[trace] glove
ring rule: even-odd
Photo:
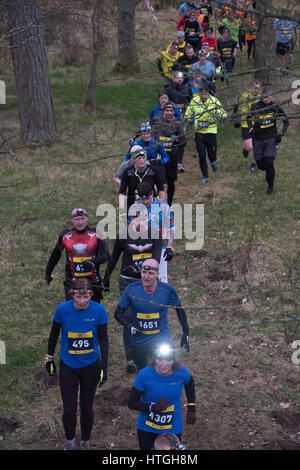
[[[45,366],[47,371],[50,376],[54,376],[56,373],[56,366],[53,357],[47,355],[45,361]]]
[[[107,370],[105,369],[101,369],[100,372],[100,378],[98,386],[99,388],[106,382],[107,378]]]
[[[82,262],[82,266],[85,270],[92,269],[95,267],[95,262],[92,260],[86,260]]]
[[[279,144],[280,143],[282,139],[282,135],[281,134],[277,134],[276,137],[276,143]]]
[[[191,425],[196,423],[196,418],[195,405],[188,405],[187,409],[186,422],[187,425]]]
[[[157,403],[152,403],[154,404],[150,405],[150,411],[152,411],[155,413],[159,413],[166,409],[168,405],[168,397],[163,397],[165,398],[161,398]]]
[[[165,261],[169,262],[170,261],[172,260],[173,256],[173,250],[172,248],[168,246],[165,251],[164,256]]]
[[[46,281],[49,286],[52,280],[53,279],[51,275],[46,273],[45,276],[45,281]]]
[[[129,141],[129,145],[132,145],[135,141],[137,137],[136,135],[132,137]]]
[[[190,352],[189,339],[189,338],[188,334],[184,333],[183,333],[181,337],[181,341],[180,346],[181,347],[185,349],[186,349],[187,352]]]

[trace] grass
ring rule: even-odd
[[[265,449],[266,442],[276,448],[281,438],[282,428],[271,419],[273,410],[281,411],[280,402],[289,403],[289,410],[299,412],[299,366],[292,364],[292,341],[299,338],[299,323],[282,323],[277,320],[299,313],[299,159],[295,156],[300,143],[299,122],[293,122],[279,149],[276,161],[276,194],[270,198],[265,194],[266,186],[263,173],[252,175],[249,171],[250,160],[242,157],[240,131],[228,125],[220,128],[218,139],[218,173],[212,174],[209,186],[201,187],[198,161],[193,156],[194,144],[190,133],[184,159],[185,173],[179,175],[174,202],[205,204],[205,237],[203,250],[185,251],[185,240],[176,240],[176,256],[169,266],[169,281],[177,290],[188,315],[191,333],[191,350],[189,354],[178,350],[179,357],[194,375],[197,393],[198,425],[192,429],[185,426],[183,436],[191,449]],[[96,208],[101,203],[112,203],[116,208],[118,191],[111,177],[128,150],[128,140],[156,103],[161,82],[156,73],[152,50],[145,65],[147,86],[143,83],[144,73],[132,79],[104,81],[97,92],[97,112],[92,116],[85,115],[82,108],[88,72],[86,67],[51,68],[51,81],[60,142],[35,150],[19,146],[18,138],[17,101],[12,76],[7,72],[8,104],[1,109],[2,134],[10,139],[4,148],[13,148],[16,155],[2,154],[0,182],[1,226],[0,268],[4,279],[0,301],[0,339],[6,343],[7,365],[0,365],[0,416],[18,422],[18,433],[1,432],[0,449],[47,449],[60,448],[63,436],[58,382],[48,380],[43,364],[54,309],[63,299],[64,260],[57,265],[50,288],[44,282],[44,268],[61,230],[70,224],[70,212],[73,207],[82,206],[88,210],[90,226],[97,226]],[[112,317],[119,297],[117,265],[112,277],[111,291],[105,295],[103,303],[109,314],[110,359],[109,380],[95,399],[96,418],[92,444],[99,449],[136,449],[135,424],[136,414],[128,411],[124,402],[133,379],[125,374],[121,329]],[[229,104],[236,91],[244,86],[237,77],[228,89],[218,91],[222,103]],[[171,309],[169,314],[172,336],[178,345],[180,334],[175,312]],[[106,400],[114,404],[114,411],[105,406]],[[252,319],[264,322],[250,327]],[[243,56],[236,69],[246,64]],[[108,244],[111,250],[114,242],[109,240]]]

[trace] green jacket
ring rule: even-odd
[[[195,132],[203,134],[211,133],[213,134],[217,134],[218,128],[218,121],[227,117],[227,113],[222,106],[220,102],[216,97],[210,96],[207,100],[203,102],[200,97],[201,96],[197,96],[192,99],[186,111],[185,116],[186,119],[194,123]]]
[[[226,18],[221,21],[220,26],[224,26],[229,30],[231,38],[236,42],[238,43],[239,41],[239,37],[240,20],[238,19],[234,19],[236,20],[232,23],[228,18]]]

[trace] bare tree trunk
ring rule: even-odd
[[[87,90],[86,101],[85,99],[84,107],[85,111],[89,112],[93,112],[96,108],[96,94],[98,79],[98,68],[101,57],[102,48],[101,45],[103,39],[102,36],[102,28],[101,26],[103,11],[104,0],[96,0],[96,2],[92,18],[93,38],[93,54],[90,79]]]
[[[272,15],[268,16],[273,10],[272,0],[256,0],[256,9],[262,14],[257,14],[257,20],[256,18],[257,28],[255,56],[255,63],[256,69],[260,69],[255,73],[255,77],[260,79],[265,83],[269,83],[272,81],[273,71],[275,64],[275,53],[276,43],[274,25],[274,16]]]
[[[136,0],[117,0],[118,10],[118,62],[115,66],[115,71],[128,74],[129,75],[133,75],[141,69],[138,60],[135,33],[135,16]]]
[[[48,60],[44,40],[44,33],[41,21],[41,13],[40,6],[37,0],[9,0],[6,2],[8,15],[9,30],[7,34],[10,44],[15,77],[18,97],[19,111],[22,142],[31,145],[40,145],[54,141],[57,137],[53,106],[51,95],[48,66]]]

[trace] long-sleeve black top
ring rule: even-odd
[[[286,133],[289,123],[288,119],[283,109],[279,106],[272,102],[268,105],[263,102],[263,100],[261,100],[251,106],[251,114],[249,115],[247,120],[249,129],[253,128],[252,134],[253,138],[260,140],[265,139],[276,137],[278,132],[277,127],[277,121],[280,120],[283,122],[283,126],[281,132],[282,137]]]

